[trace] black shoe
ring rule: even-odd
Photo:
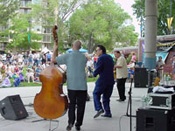
[[[90,101],[90,97],[88,97],[87,96],[86,101]]]
[[[81,129],[80,126],[75,126],[75,129],[78,131],[82,130]]]
[[[96,115],[93,117],[96,118],[102,114],[103,113],[105,112],[101,109],[102,110],[97,111]]]
[[[86,101],[90,101],[90,97],[88,93],[87,94]]]
[[[125,101],[125,99],[118,99],[117,101],[121,102]]]
[[[67,131],[71,131],[71,130],[73,126],[72,124],[69,124],[66,128]]]
[[[100,116],[105,117],[112,118],[112,114],[105,114]]]

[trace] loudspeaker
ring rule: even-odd
[[[13,120],[17,120],[25,118],[29,115],[28,114],[19,95],[14,95],[12,96],[8,96],[2,100],[0,102],[0,112],[2,116],[6,119]]]
[[[135,68],[134,79],[134,86],[137,87],[147,87],[148,83],[148,72],[146,68]]]
[[[140,108],[139,110],[138,108],[136,115],[137,113],[136,126],[136,131],[174,131],[175,127],[175,109],[171,110],[154,109],[145,108],[144,110],[144,108]]]

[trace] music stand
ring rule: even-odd
[[[130,87],[128,92],[129,96],[128,103],[127,107],[126,116],[130,117],[130,131],[132,131],[132,117],[136,117],[137,116],[133,116],[132,113],[132,94],[131,96],[132,92],[132,88],[133,78],[131,78],[131,82]],[[128,113],[129,109],[130,107],[130,114]]]

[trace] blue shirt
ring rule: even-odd
[[[85,70],[87,59],[85,56],[85,55],[78,51],[73,51],[73,52],[59,56],[56,58],[57,64],[65,64],[67,67],[67,88],[71,90],[87,90],[87,83]]]
[[[97,81],[96,80],[96,85],[113,85],[114,83],[114,73],[113,75],[114,62],[111,56],[107,54],[103,54],[98,58],[95,68],[95,72],[94,70],[93,74],[96,78],[97,75],[99,75],[99,77]]]

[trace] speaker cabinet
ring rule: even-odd
[[[19,95],[14,95],[12,96],[8,96],[2,100],[0,102],[0,112],[2,116],[6,119],[13,120],[17,120],[25,118],[29,115],[28,114]]]
[[[148,73],[146,68],[135,68],[134,79],[134,86],[137,87],[147,87],[148,83]]]
[[[136,131],[174,131],[175,127],[175,109],[171,110],[152,109],[140,109],[142,108],[138,109],[136,115],[137,113],[136,125],[137,123],[136,127]]]

